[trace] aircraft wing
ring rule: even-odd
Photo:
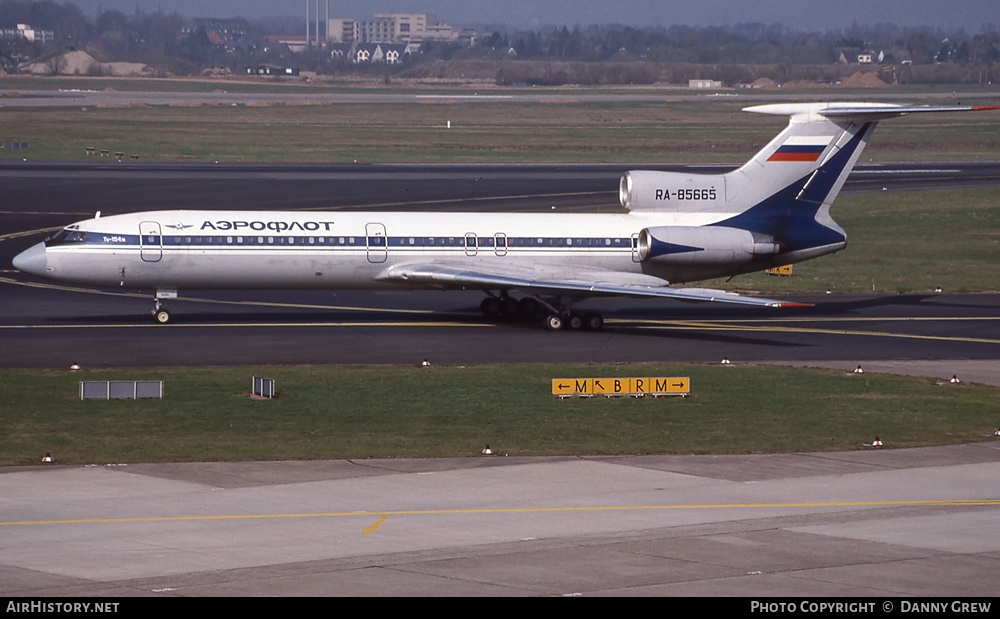
[[[590,268],[567,268],[560,266],[537,266],[531,270],[478,267],[473,269],[463,266],[444,264],[408,264],[391,267],[378,276],[379,280],[451,289],[460,288],[487,290],[518,290],[526,293],[578,297],[607,296],[625,296],[651,298],[669,298],[687,301],[720,302],[755,306],[778,307],[805,306],[810,305],[763,298],[744,296],[737,293],[703,288],[673,288],[665,280],[651,276]]]

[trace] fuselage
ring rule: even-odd
[[[675,226],[686,228],[707,226],[730,217],[731,213],[517,214],[482,213],[332,212],[157,211],[95,218],[75,223],[20,255],[15,264],[19,269],[68,282],[136,289],[154,288],[189,289],[354,289],[406,287],[406,282],[380,280],[380,274],[399,264],[437,262],[458,266],[500,268],[530,275],[584,267],[622,273],[648,274],[671,282],[683,282],[760,269],[796,258],[779,254],[763,256],[756,260],[747,256],[717,257],[708,263],[672,264],[649,259],[648,249],[640,241],[644,230]]]

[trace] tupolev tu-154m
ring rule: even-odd
[[[797,304],[717,290],[675,287],[682,283],[758,271],[830,254],[846,247],[846,232],[830,217],[830,208],[879,121],[908,114],[998,109],[994,106],[917,106],[871,103],[795,103],[752,106],[744,111],[790,117],[789,125],[739,169],[723,174],[630,170],[620,179],[620,200],[625,214],[559,214],[357,212],[303,213],[280,211],[154,211],[94,218],[74,223],[16,256],[12,264],[20,271],[67,282],[155,291],[153,313],[156,323],[170,323],[171,315],[162,303],[184,289],[473,289],[486,293],[480,307],[487,316],[543,316],[547,329],[600,329],[604,322],[600,314],[573,312],[574,303],[596,296],[654,297],[778,307]]]

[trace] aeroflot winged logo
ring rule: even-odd
[[[833,136],[790,136],[767,160],[772,161],[815,162],[823,151],[833,138]]]
[[[184,230],[192,227],[192,225],[180,223],[178,224],[172,224],[174,225],[167,224],[165,227],[176,230]]]

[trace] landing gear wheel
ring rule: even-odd
[[[539,312],[540,306],[539,302],[535,299],[531,297],[524,297],[519,302],[519,310],[521,315],[526,318],[530,318],[534,316]]]
[[[583,317],[575,313],[571,313],[566,321],[566,326],[571,330],[579,330],[584,327],[584,322]]]
[[[551,314],[545,317],[544,326],[549,330],[553,331],[557,331],[563,329],[564,325],[563,317],[557,314]]]
[[[483,299],[480,306],[481,311],[486,317],[493,318],[497,317],[500,314],[501,308],[500,300],[494,297],[488,297]]]
[[[602,329],[604,325],[604,320],[601,315],[594,313],[589,313],[583,316],[583,325],[584,329],[594,331]]]
[[[172,317],[169,311],[164,308],[159,308],[154,311],[154,319],[157,324],[166,324],[170,322]]]
[[[510,297],[501,298],[500,305],[500,309],[502,314],[509,317],[514,317],[518,315],[520,308],[518,300]]]

